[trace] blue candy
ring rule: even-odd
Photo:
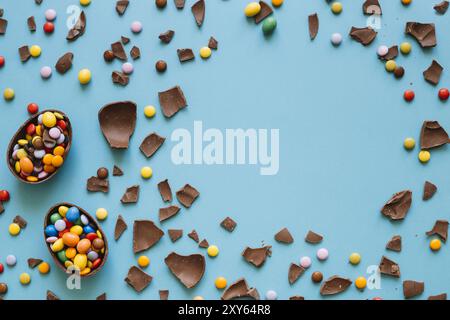
[[[68,221],[73,223],[77,221],[80,217],[80,213],[78,208],[74,207],[70,207],[72,208],[69,208],[66,214],[66,217],[65,217]]]
[[[45,234],[49,237],[54,237],[58,236],[58,232],[54,226],[55,225],[48,225],[45,229]]]
[[[85,226],[83,229],[84,233],[88,234],[91,233],[95,233],[95,229],[93,228],[89,225]]]

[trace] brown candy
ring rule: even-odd
[[[323,274],[321,272],[317,271],[315,272],[313,272],[313,274],[311,276],[312,281],[315,283],[320,283],[323,279]]]
[[[158,60],[155,65],[156,70],[161,73],[166,71],[167,67],[167,63],[163,60]]]
[[[108,178],[109,174],[109,172],[107,168],[103,167],[102,167],[97,170],[97,177],[101,179],[105,179]]]

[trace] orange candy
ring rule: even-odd
[[[83,239],[79,241],[77,245],[77,250],[80,254],[84,254],[88,252],[88,251],[91,247],[91,241],[90,241],[87,239]]]
[[[21,171],[27,174],[31,174],[33,172],[34,168],[34,166],[32,162],[29,158],[25,157],[24,157],[19,161],[20,165]]]
[[[43,161],[44,165],[51,165],[52,163],[53,155],[51,154],[47,154],[43,157]]]
[[[76,234],[69,232],[67,232],[63,234],[62,238],[65,245],[72,248],[76,246],[80,241],[79,236]]]
[[[52,165],[57,168],[61,166],[62,166],[63,162],[64,162],[63,158],[59,155],[55,155],[52,160]]]

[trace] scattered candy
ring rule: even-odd
[[[45,12],[45,16],[46,20],[51,21],[55,20],[56,18],[57,13],[56,12],[54,9],[47,9]]]
[[[244,12],[247,17],[253,17],[257,15],[261,10],[261,5],[257,2],[251,2],[245,7]]]
[[[11,267],[16,265],[17,261],[17,258],[13,255],[8,255],[6,258],[6,264]]]
[[[80,0],[80,4],[83,6],[88,6],[91,2],[91,0]]]
[[[31,278],[29,274],[27,273],[22,273],[19,278],[21,284],[23,285],[27,285],[31,282]]]
[[[146,267],[150,264],[150,260],[147,256],[143,255],[138,258],[138,264],[141,268],[145,268]]]
[[[333,33],[331,37],[331,43],[335,46],[339,46],[342,42],[343,38],[341,34],[339,33]]]
[[[141,174],[142,178],[146,179],[150,179],[152,176],[153,172],[151,167],[143,167],[141,170]]]
[[[130,63],[130,62],[126,62],[122,64],[122,71],[126,74],[131,74],[134,70],[133,64]]]
[[[6,283],[0,283],[0,295],[3,295],[7,293],[8,291],[8,287]]]
[[[211,257],[216,257],[219,253],[219,248],[215,245],[210,245],[207,249],[207,254]]]
[[[420,162],[425,163],[426,163],[430,160],[431,156],[430,152],[425,150],[421,150],[423,151],[420,151],[418,157]]]
[[[382,57],[387,55],[389,51],[389,49],[386,45],[382,45],[378,47],[377,52],[378,56]]]
[[[38,265],[38,270],[41,274],[45,274],[49,273],[50,269],[50,265],[47,262],[43,262]]]
[[[440,250],[441,246],[441,241],[438,239],[432,239],[430,242],[430,246],[431,250],[436,251]]]
[[[55,28],[53,23],[51,22],[47,22],[43,25],[43,29],[45,33],[49,34],[53,33]]]
[[[403,5],[407,5],[411,4],[412,0],[401,0],[401,1]]]
[[[144,108],[144,113],[147,118],[151,118],[155,116],[156,112],[156,108],[154,106],[150,105]]]
[[[200,57],[204,59],[208,59],[211,55],[212,54],[212,50],[208,47],[202,47],[200,50]]]
[[[412,47],[410,43],[408,42],[403,42],[402,44],[401,42],[400,49],[401,53],[406,55],[410,53],[412,49]]]
[[[405,73],[405,69],[404,68],[400,66],[396,66],[396,68],[394,70],[394,76],[398,79],[402,78],[403,77]]]
[[[2,68],[5,64],[5,60],[4,56],[1,56],[0,54],[0,68]]]
[[[203,300],[205,299],[201,296],[196,296],[192,299],[195,300]]]
[[[317,258],[322,261],[327,259],[329,255],[329,254],[328,250],[324,248],[320,248],[317,252]]]
[[[306,269],[310,267],[312,263],[311,258],[307,256],[300,258],[300,263],[301,267],[302,267]]]
[[[52,68],[49,66],[45,66],[41,68],[40,73],[40,74],[43,79],[47,79],[51,77],[52,73]]]
[[[338,2],[333,2],[331,6],[331,11],[335,14],[340,14],[342,12],[343,8],[343,7],[342,3]]]
[[[448,100],[448,99],[450,95],[450,93],[448,89],[447,88],[443,88],[439,90],[438,95],[440,100],[444,101]]]
[[[13,99],[14,99],[15,95],[15,93],[13,89],[11,88],[6,88],[4,91],[3,95],[5,100],[9,101]]]
[[[394,72],[396,67],[396,62],[393,60],[388,60],[385,65],[386,71],[390,72]]]
[[[4,267],[2,263],[0,263],[0,273],[1,275],[4,271]]]
[[[32,57],[39,57],[41,54],[42,50],[40,46],[36,45],[32,45],[29,50],[30,53]]]
[[[167,63],[166,62],[162,60],[158,60],[155,65],[156,70],[161,73],[166,71],[167,67]]]
[[[16,223],[13,223],[9,225],[9,233],[13,236],[15,236],[19,234],[21,230],[20,226]]]
[[[410,90],[406,90],[404,93],[404,100],[408,102],[410,102],[414,100],[415,96],[415,95],[414,91]]]
[[[268,290],[266,293],[266,300],[276,300],[277,298],[277,293],[273,290]]]
[[[6,202],[10,200],[10,195],[8,191],[6,190],[0,190],[0,201],[2,202]]]
[[[100,208],[96,210],[96,215],[97,219],[101,220],[105,220],[107,218],[108,214],[107,210],[103,208]]]
[[[406,138],[404,141],[404,148],[408,150],[410,150],[414,149],[415,145],[415,140],[412,138]]]
[[[323,274],[321,272],[317,271],[312,274],[311,278],[314,283],[320,283],[323,279]]]
[[[215,281],[215,285],[217,289],[224,289],[227,285],[227,280],[223,277],[217,277]]]
[[[135,22],[132,22],[131,27],[130,27],[132,32],[135,33],[140,33],[142,30],[142,26],[141,22],[137,21],[133,21]]]
[[[272,33],[273,33],[277,26],[277,22],[275,18],[273,17],[267,17],[263,22],[262,29],[264,34],[268,35]]]
[[[157,7],[161,9],[165,7],[166,7],[167,3],[167,0],[156,0],[155,3]]]
[[[78,76],[78,77],[80,84],[84,85],[88,84],[91,80],[91,71],[88,69],[83,69],[79,71]]]
[[[279,7],[283,4],[284,0],[272,0],[272,5],[275,7]]]
[[[359,253],[352,253],[349,258],[349,262],[353,265],[356,265],[360,263],[361,259],[361,257]]]
[[[358,277],[355,281],[355,285],[357,289],[362,290],[366,287],[367,283],[367,280],[363,277]]]

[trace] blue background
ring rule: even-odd
[[[423,120],[439,120],[443,128],[450,128],[449,107],[437,99],[437,89],[423,80],[422,73],[435,58],[445,67],[450,63],[448,52],[450,19],[435,14],[432,1],[418,0],[406,8],[397,1],[380,1],[383,9],[382,26],[375,43],[365,48],[347,37],[351,26],[365,26],[366,19],[361,10],[362,1],[343,0],[344,10],[338,17],[332,14],[326,1],[287,1],[274,13],[279,25],[272,37],[264,38],[260,27],[244,17],[244,1],[208,0],[204,25],[198,29],[190,11],[193,0],[188,0],[184,10],[178,11],[170,0],[165,10],[157,10],[153,1],[133,0],[124,16],[117,16],[113,1],[94,0],[85,10],[87,17],[87,33],[73,43],[66,42],[66,7],[78,1],[44,1],[40,7],[30,1],[0,1],[9,24],[6,35],[0,37],[0,54],[6,56],[6,65],[0,72],[0,88],[15,88],[16,98],[11,102],[0,101],[1,153],[5,153],[10,137],[28,117],[26,107],[29,102],[38,102],[40,109],[59,108],[70,116],[74,131],[73,148],[65,166],[53,180],[39,186],[28,186],[15,180],[4,163],[0,171],[0,188],[9,190],[12,197],[0,219],[0,260],[3,264],[8,253],[16,255],[19,263],[0,275],[0,281],[10,285],[6,299],[43,299],[48,288],[64,299],[92,299],[104,292],[112,299],[158,299],[158,289],[169,289],[171,299],[190,299],[197,295],[216,300],[222,293],[214,287],[214,278],[224,275],[230,284],[242,276],[263,295],[271,288],[283,299],[295,294],[319,300],[319,288],[308,279],[314,270],[321,270],[326,277],[337,274],[354,279],[386,255],[400,264],[403,279],[382,278],[382,289],[360,292],[353,287],[335,299],[363,299],[380,296],[386,299],[402,299],[402,279],[425,280],[425,291],[421,298],[450,289],[449,256],[446,244],[438,253],[431,253],[425,234],[437,219],[448,219],[450,178],[447,171],[450,155],[446,147],[432,152],[432,160],[425,166],[417,160],[418,147],[411,153],[402,148],[403,138],[411,136],[418,140]],[[143,138],[153,130],[167,138],[176,127],[192,130],[194,120],[202,120],[205,128],[280,128],[280,170],[277,176],[260,176],[256,166],[174,166],[169,157],[174,144],[169,139],[153,158],[147,160],[137,149]],[[82,282],[82,290],[66,290],[64,274],[51,262],[52,271],[45,277],[27,267],[26,258],[33,257],[51,260],[42,236],[43,216],[51,205],[62,201],[75,203],[94,214],[98,207],[108,208],[109,216],[101,225],[109,237],[110,255],[103,272]],[[164,223],[161,229],[182,228],[186,235],[174,245],[167,236],[146,253],[152,263],[145,271],[155,278],[143,294],[138,294],[123,281],[130,266],[137,263],[132,251],[132,224],[135,219],[157,220],[158,209],[164,205],[155,185],[166,177],[175,191],[187,182],[197,187],[202,195],[190,210],[183,209],[178,216]],[[137,127],[128,151],[112,151],[101,134],[97,119],[97,111],[108,102],[129,99],[139,104]],[[188,291],[170,273],[163,260],[172,250],[185,255],[202,251],[186,234],[194,228],[204,238],[221,249],[216,259],[207,258],[207,271],[198,286]],[[134,44],[141,48],[142,58],[134,62],[135,70],[127,87],[114,86],[109,75],[120,68],[120,62],[104,63],[102,53],[122,35],[131,37],[127,53]],[[407,75],[400,81],[386,73],[375,52],[380,44],[398,44],[407,39],[414,45],[408,57],[400,55],[396,61],[405,67]],[[413,190],[413,203],[406,220],[393,224],[378,211],[393,193],[405,189]],[[158,105],[157,93],[178,84],[184,90],[189,106],[170,120],[164,119]],[[423,51],[413,39],[403,34],[406,21],[436,22],[438,47]],[[114,163],[122,167],[126,176],[110,178],[110,194],[87,194],[85,182],[101,165],[112,169]],[[207,62],[200,59],[182,65],[177,61],[176,48],[191,47],[197,53],[212,34],[219,42],[219,48]],[[246,246],[259,247],[262,241],[273,246],[273,256],[258,270],[245,262],[240,254]],[[69,50],[75,53],[73,68],[62,77],[56,71],[48,81],[40,79],[39,70],[44,65],[54,65],[58,57]],[[313,256],[313,266],[291,287],[287,280],[288,266],[305,255]],[[319,247],[306,244],[302,239],[309,228],[324,235],[322,246],[329,249],[330,257],[326,262],[318,262],[314,254]],[[142,187],[138,205],[122,206],[119,200],[125,189],[135,183]],[[20,63],[17,48],[24,44],[41,46],[43,51],[39,58]],[[43,33],[44,10],[54,8],[58,13],[55,33],[49,37]],[[309,41],[307,16],[315,11],[320,15],[320,31],[315,41]],[[30,222],[18,237],[8,235],[8,226],[18,213]],[[296,240],[292,245],[277,244],[273,239],[274,233],[287,226]],[[386,252],[385,244],[395,233],[403,236],[404,250],[400,253]],[[421,200],[424,180],[433,181],[440,188],[434,198],[426,203]],[[129,228],[117,243],[112,237],[118,214],[123,214]],[[83,87],[77,82],[77,71],[88,67],[93,73],[92,83]],[[228,215],[239,223],[234,233],[228,234],[218,225]],[[169,45],[160,44],[158,34],[170,28],[177,32]],[[149,164],[155,172],[151,181],[142,181],[139,168]],[[151,121],[143,116],[143,107],[149,104],[157,106],[158,114]],[[334,48],[328,40],[333,32],[341,32],[345,39],[340,47]],[[409,88],[416,90],[416,100],[409,105],[402,100],[402,93]],[[169,62],[166,74],[156,74],[154,64],[159,58]],[[136,36],[128,28],[133,20],[142,20],[144,30]],[[348,256],[355,251],[362,255],[362,263],[356,267],[348,264]],[[36,16],[38,31],[32,35],[27,29],[26,18]],[[21,272],[29,272],[33,278],[29,286],[21,286],[18,279]],[[440,85],[448,85],[448,73],[444,71]]]

